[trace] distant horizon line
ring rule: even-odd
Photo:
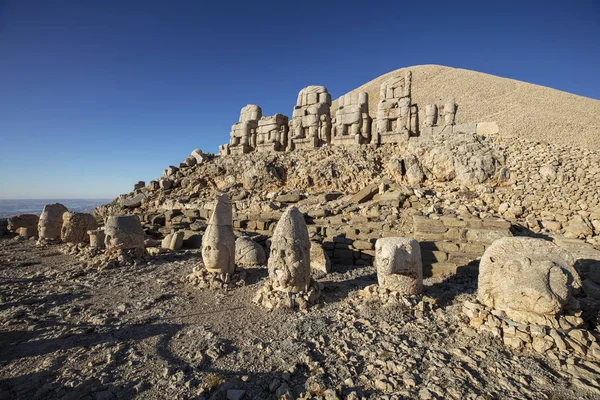
[[[16,200],[22,201],[23,200],[111,200],[119,196],[114,196],[116,197],[60,197],[52,198],[42,197],[36,198],[38,197],[32,198],[0,198],[0,201],[7,200],[15,201]]]

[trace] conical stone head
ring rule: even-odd
[[[290,207],[284,212],[276,227],[272,239],[270,257],[268,263],[269,278],[274,289],[280,291],[293,293],[297,293],[303,291],[307,291],[310,284],[310,244],[308,230],[302,213],[295,207]]]
[[[232,213],[232,206],[228,194],[218,194],[216,200],[216,205],[213,213],[210,219],[202,241],[202,256],[206,269],[212,272],[217,272],[223,274],[232,274],[235,270],[235,236],[233,232]]]

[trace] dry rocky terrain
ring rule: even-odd
[[[541,87],[469,71],[437,66],[412,67],[413,99],[424,105],[455,98],[457,123],[497,121],[500,133],[485,135],[449,130],[438,134],[413,136],[398,144],[332,145],[286,152],[258,152],[221,156],[195,151],[178,166],[169,166],[156,181],[136,183],[134,190],[97,209],[93,214],[65,213],[61,205],[50,205],[41,216],[21,216],[0,224],[0,399],[412,399],[600,399],[600,181],[599,102]],[[376,244],[393,237],[416,238],[386,243],[412,243],[411,268],[419,268],[418,281],[405,285],[420,293],[404,295],[382,286]],[[271,277],[274,263],[294,277],[294,269],[304,262],[313,271],[303,279],[304,291],[286,309],[287,292],[273,302],[273,283],[284,285],[289,276]],[[369,94],[371,107],[378,103],[380,82],[405,70],[396,70],[356,89]],[[484,297],[480,278],[496,262],[508,272],[488,275]],[[540,306],[556,304],[564,300],[555,311],[538,313]],[[503,311],[495,297],[498,291],[507,293]],[[535,250],[524,237],[545,240]],[[304,247],[288,251],[300,237]]]

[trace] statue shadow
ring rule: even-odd
[[[441,307],[445,307],[453,303],[458,296],[463,295],[472,295],[476,293],[478,284],[478,261],[473,261],[464,265],[458,266],[455,273],[449,273],[445,276],[434,278],[429,278],[425,280],[424,295],[428,296],[436,300],[436,303]],[[428,281],[432,282],[430,285]]]

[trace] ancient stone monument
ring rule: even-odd
[[[67,207],[59,203],[46,204],[40,216],[38,227],[39,239],[50,241],[60,240],[61,236],[61,231],[63,223],[63,214],[68,211]]]
[[[404,296],[409,296],[421,293],[423,289],[423,272],[420,245],[416,240],[408,238],[395,237],[377,239],[375,246],[375,260],[374,264],[377,271],[378,283],[380,287],[399,293]]]
[[[269,278],[266,284],[259,291],[253,301],[269,308],[285,307],[292,308],[298,307],[302,309],[306,308],[318,299],[318,288],[311,279],[310,252],[311,245],[304,216],[296,207],[291,206],[284,212],[276,226],[272,237],[268,264]]]
[[[229,154],[235,155],[240,154],[245,154],[250,152],[255,148],[256,131],[258,123],[262,116],[262,110],[258,105],[250,104],[241,109],[239,121],[233,125],[230,135],[230,141],[228,145],[221,146],[220,153],[224,155]]]
[[[135,250],[133,249],[145,250],[144,242],[145,234],[138,216],[122,214],[120,215],[109,216],[105,222],[105,244],[107,249],[126,250]]]
[[[27,238],[37,236],[38,232],[39,217],[37,215],[29,214],[21,214],[8,218],[7,229],[12,232],[15,232],[19,234],[19,236]]]
[[[331,97],[324,86],[308,86],[300,91],[298,97],[297,102],[292,115],[289,150],[300,149],[298,148],[311,149],[319,147],[324,144],[331,142],[331,130],[332,128],[330,110],[331,102]]]
[[[561,314],[572,299],[573,293],[581,288],[581,280],[574,267],[574,258],[567,252],[551,242],[540,239],[523,237],[515,237],[496,240],[485,252],[480,261],[477,298],[481,303],[493,309],[503,311],[508,318],[516,322],[556,326],[557,322],[556,317]]]
[[[295,207],[289,207],[284,213],[280,219],[274,231],[271,246],[271,252],[268,264],[269,273],[269,277],[274,289],[281,291],[295,293],[308,290],[310,279],[310,242],[308,234],[308,230],[302,213]]]
[[[218,194],[216,197],[216,205],[203,237],[202,250],[202,256],[204,263],[206,269],[210,272],[221,274],[233,274],[235,271],[235,236],[233,232],[232,211],[232,206],[228,194]]]
[[[256,131],[256,143],[255,148],[257,152],[285,151],[288,144],[289,121],[287,116],[281,114],[277,114],[272,116],[263,117],[259,119]]]
[[[85,243],[89,241],[88,231],[96,229],[98,225],[93,215],[88,213],[66,212],[63,215],[63,221],[61,233],[62,242],[74,244]]]
[[[338,109],[335,117],[333,121],[333,134],[332,143],[339,145],[358,145],[371,143],[371,119],[368,114],[368,94],[364,92],[346,94],[338,99]]]
[[[411,95],[412,73],[408,70],[403,77],[392,77],[381,84],[380,89],[380,100],[378,106],[376,120],[376,129],[373,136],[373,142],[377,144],[394,143],[403,143],[407,142],[410,135],[418,131],[417,110],[417,106],[411,104]]]

